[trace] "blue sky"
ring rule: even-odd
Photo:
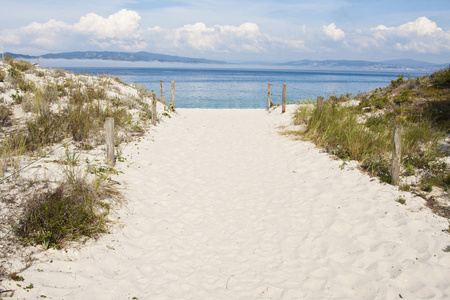
[[[146,51],[174,55],[215,59],[235,62],[244,61],[260,61],[275,62],[308,59],[320,60],[331,59],[356,59],[377,61],[402,58],[415,59],[438,63],[450,63],[450,1],[446,0],[371,0],[317,0],[311,1],[295,0],[223,0],[219,1],[205,0],[149,0],[145,1],[131,0],[70,1],[66,0],[0,0],[3,13],[0,19],[0,39],[3,43],[5,51],[35,55],[52,52],[96,50],[101,51]]]

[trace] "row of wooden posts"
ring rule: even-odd
[[[399,185],[400,179],[401,150],[401,144],[402,126],[396,125],[394,126],[393,141],[392,161],[391,168],[391,183],[394,185]],[[286,84],[283,84],[282,101],[282,113],[286,113]],[[267,106],[268,111],[274,104],[271,99],[271,88],[272,84],[268,83]],[[318,96],[316,104],[318,110],[321,110],[324,104],[322,96]]]
[[[402,126],[394,125],[393,144],[391,173],[392,185],[398,185],[399,181],[401,158],[401,140]],[[105,122],[106,136],[106,144],[107,160],[110,165],[114,166],[115,162],[114,139],[114,118],[106,118]],[[156,106],[157,100],[155,93],[153,93],[152,96],[151,111],[152,115],[151,119],[152,121],[152,125],[156,126],[157,114]],[[282,113],[285,113],[286,109],[286,84],[283,84],[282,101]],[[171,103],[174,108],[175,105],[175,81],[171,81]],[[273,106],[273,102],[271,100],[271,84],[268,84],[267,109],[268,110]],[[318,110],[321,110],[323,106],[323,97],[319,96],[316,103]],[[163,81],[160,79],[161,102],[165,104],[163,89]]]
[[[267,103],[267,110],[269,110],[274,104],[271,99],[271,86],[273,85],[269,83],[268,86]],[[282,113],[285,113],[286,111],[286,84],[283,84],[282,101]]]
[[[114,137],[114,118],[110,117],[105,119],[106,143],[106,151],[107,161],[111,166],[115,166],[115,160]],[[157,126],[157,102],[158,100],[155,93],[152,93],[151,106],[151,121],[153,126]],[[171,103],[172,107],[175,107],[175,81],[171,81]],[[164,81],[160,80],[160,97],[159,101],[165,104],[164,94],[163,87],[163,82]]]

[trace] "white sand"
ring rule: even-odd
[[[126,161],[116,166],[125,173],[116,178],[122,183],[129,203],[118,211],[122,225],[113,228],[113,233],[91,242],[87,246],[60,251],[50,250],[40,255],[41,261],[21,274],[26,280],[19,289],[14,281],[5,285],[16,290],[14,298],[34,299],[44,295],[49,299],[200,299],[401,299],[450,299],[450,254],[442,251],[450,242],[450,236],[441,230],[448,228],[447,220],[433,215],[421,200],[350,168],[340,169],[341,162],[334,160],[309,143],[294,141],[276,133],[276,125],[290,123],[290,114],[281,115],[279,109],[269,114],[264,110],[202,110],[178,109],[179,114],[159,125],[139,143],[124,149]],[[395,201],[401,194],[408,204],[402,205]],[[23,288],[31,283],[35,286],[28,292]]]

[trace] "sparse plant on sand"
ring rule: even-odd
[[[404,205],[406,205],[406,200],[403,196],[399,196],[396,201],[401,204]]]
[[[41,244],[47,247],[52,247],[59,248],[63,242],[77,239],[83,236],[90,237],[106,231],[106,225],[107,221],[106,217],[105,208],[109,206],[103,201],[106,199],[114,199],[119,200],[121,196],[108,180],[108,173],[91,177],[77,169],[69,168],[65,170],[65,179],[53,188],[48,186],[43,190],[38,190],[25,202],[23,213],[21,217],[22,222],[17,229],[17,234],[24,243]]]
[[[75,151],[71,152],[66,145],[65,156],[65,161],[64,163],[71,166],[77,166],[79,161],[80,153],[76,153]]]

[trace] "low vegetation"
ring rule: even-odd
[[[443,191],[444,197],[448,200],[450,177],[449,145],[445,140],[450,133],[450,68],[436,71],[433,75],[416,78],[406,78],[401,75],[396,80],[392,80],[389,86],[364,94],[358,95],[351,100],[358,100],[359,105],[350,105],[341,100],[349,97],[329,97],[321,109],[310,105],[303,105],[294,115],[295,123],[303,125],[301,131],[293,132],[304,139],[312,141],[343,160],[356,160],[360,162],[361,168],[390,184],[391,178],[390,169],[391,165],[393,132],[394,125],[402,125],[402,166],[403,184],[402,189],[415,191],[433,202],[433,196],[426,196],[437,187]],[[435,212],[450,218],[449,202],[443,205],[434,205]],[[413,176],[418,182],[408,179]]]
[[[116,146],[132,141],[146,132],[152,118],[149,105],[151,94],[143,87],[127,85],[115,77],[105,76],[98,77],[75,74],[58,69],[54,70],[36,67],[27,62],[7,58],[5,62],[0,62],[0,190],[2,197],[0,204],[0,238],[12,228],[16,238],[25,244],[42,245],[46,248],[51,247],[59,248],[68,241],[95,236],[106,231],[108,222],[108,213],[113,204],[120,202],[121,196],[111,176],[119,173],[100,160],[89,155],[90,151],[99,150],[105,143],[105,118],[114,117]],[[46,159],[44,167],[35,166],[44,170],[44,176],[37,178],[16,172],[30,162],[43,157],[62,147],[65,151],[65,156],[61,158]],[[49,165],[54,169],[55,163],[64,175],[54,178],[45,172]],[[79,167],[82,157],[86,167]],[[119,153],[118,161],[125,160]]]
[[[120,194],[108,181],[108,173],[91,179],[87,174],[68,168],[65,172],[65,178],[54,187],[45,186],[44,190],[37,190],[24,205],[23,216],[16,232],[22,242],[43,245],[45,249],[49,247],[59,248],[64,242],[78,239],[82,237],[91,237],[106,232],[107,215],[109,211],[110,204],[105,199],[117,201],[121,198]]]

